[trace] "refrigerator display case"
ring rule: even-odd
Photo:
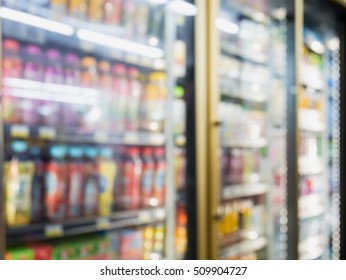
[[[299,230],[298,259],[323,259],[338,258],[338,247],[336,239],[339,231],[338,227],[339,211],[335,198],[339,194],[338,169],[338,154],[334,148],[338,148],[339,110],[339,86],[340,72],[338,22],[335,16],[335,10],[327,3],[308,1],[304,1],[303,24],[299,34],[302,38],[300,42],[299,69],[297,100],[298,120],[297,126],[298,140],[298,210]],[[324,11],[323,15],[317,13],[320,9]]]
[[[208,122],[209,128],[209,164],[211,209],[210,217],[211,225],[210,235],[213,240],[210,249],[211,259],[258,259],[285,258],[287,236],[286,175],[287,170],[286,153],[286,137],[287,133],[286,116],[286,11],[283,1],[243,1],[223,0],[209,2],[206,7],[208,14],[208,66],[212,69],[209,73]]]
[[[178,99],[182,97],[182,88],[175,87],[177,76],[184,78],[185,56],[184,40],[176,36],[178,9],[168,1],[125,0],[91,1],[31,1],[27,0],[17,1],[5,0],[0,8],[2,23],[2,139],[2,165],[0,259],[173,259],[186,253],[186,216],[181,205],[176,211],[176,186],[183,187],[186,159],[183,151],[176,152],[175,146],[184,146],[184,115],[174,116],[168,108],[174,107],[183,114],[185,105],[174,99],[174,91]],[[175,243],[181,244],[177,253]],[[170,41],[176,46],[173,50]]]

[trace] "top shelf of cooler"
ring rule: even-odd
[[[87,53],[91,53],[130,64],[156,70],[165,70],[164,52],[162,39],[157,36],[135,36],[129,32],[123,26],[92,22],[78,19],[65,15],[57,17],[48,7],[43,7],[26,0],[20,1],[4,1],[4,6],[0,7],[0,15],[3,20],[3,34],[24,41],[43,45],[48,43],[52,43],[79,50]]]

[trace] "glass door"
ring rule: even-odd
[[[215,193],[215,231],[211,238],[216,239],[212,257],[219,259],[260,259],[285,258],[287,224],[286,193],[286,136],[287,132],[286,121],[286,29],[285,25],[286,11],[284,4],[279,1],[248,1],[222,0],[210,7],[210,33],[216,33],[210,40],[211,47],[210,62],[213,79],[209,98],[213,100],[215,108],[211,108],[210,118],[216,117],[219,128],[216,132],[215,144],[211,148],[211,154],[217,154],[218,167],[211,166],[214,178],[211,192]],[[213,115],[213,109],[217,112]]]

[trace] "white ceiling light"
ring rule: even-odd
[[[4,7],[0,7],[0,14],[1,18],[7,19],[35,27],[52,32],[58,33],[63,35],[70,36],[74,34],[74,29],[72,26],[55,21],[50,20],[45,18],[33,15]]]
[[[197,7],[194,5],[185,1],[181,0],[174,0],[168,3],[170,9],[175,12],[186,16],[193,16],[197,15]]]
[[[164,52],[162,49],[149,46],[131,41],[126,40],[107,35],[96,32],[83,29],[79,29],[77,33],[77,37],[82,40],[87,41],[115,49],[118,49],[124,51],[133,53],[147,57],[154,58],[160,58],[164,56]]]
[[[216,25],[218,29],[224,32],[233,34],[237,34],[239,31],[239,26],[235,23],[225,19],[221,18],[217,18],[216,21]]]

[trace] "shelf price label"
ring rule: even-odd
[[[13,125],[10,130],[11,137],[18,138],[29,138],[30,132],[30,130],[28,126],[24,125]]]
[[[56,224],[52,225],[47,225],[45,228],[45,236],[48,237],[60,237],[64,235],[64,230],[62,225],[60,224]]]
[[[52,140],[56,138],[56,134],[57,134],[55,129],[51,127],[42,127],[41,129],[40,127],[38,134],[39,132],[39,138],[42,139],[48,140]]]
[[[96,228],[100,230],[107,229],[109,229],[111,227],[111,223],[109,218],[107,217],[99,217],[96,221]]]

